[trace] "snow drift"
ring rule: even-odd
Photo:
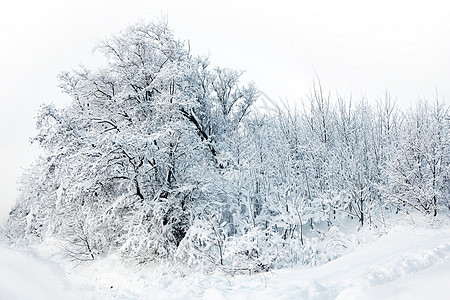
[[[0,249],[0,299],[7,299],[254,299],[446,299],[450,282],[450,229],[447,225],[439,229],[414,228],[399,226],[377,239],[370,231],[363,234],[372,241],[358,247],[355,251],[323,265],[310,267],[304,266],[253,275],[229,276],[217,273],[207,275],[182,269],[158,267],[131,267],[121,263],[118,258],[110,257],[83,266],[58,265],[52,259],[44,258],[52,253],[42,248],[32,252],[8,248],[4,244]]]

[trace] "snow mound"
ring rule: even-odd
[[[71,285],[67,279],[65,273],[61,267],[53,263],[47,261],[43,261],[34,256],[31,252],[26,252],[0,247],[0,299],[20,300],[27,299],[39,300],[40,299],[46,300],[51,299],[77,299],[71,289]]]
[[[67,265],[62,266],[37,256],[46,257],[40,252],[27,252],[0,246],[0,299],[247,299],[440,299],[446,299],[450,282],[450,227],[439,229],[398,227],[381,237],[358,248],[350,253],[321,266],[307,267],[303,266],[252,275],[227,276],[222,274],[205,274],[173,269],[168,266],[159,266],[131,267],[124,264],[117,257],[111,256],[87,265],[75,267]]]

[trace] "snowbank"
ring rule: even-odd
[[[212,299],[399,299],[447,299],[450,282],[450,227],[438,229],[412,229],[408,227],[398,227],[373,242],[361,246],[351,253],[324,265],[312,267],[301,266],[262,274],[237,276],[207,275],[196,273],[186,276],[174,275],[171,269],[144,267],[139,268],[126,266],[113,257],[106,258],[89,265],[75,268],[66,266],[64,272],[62,267],[29,253],[2,247],[0,251],[0,299],[191,299],[195,298]]]
[[[66,276],[62,268],[55,264],[47,261],[43,261],[34,256],[31,252],[25,252],[17,250],[0,247],[0,299],[20,300],[25,299],[41,300],[58,299],[77,299],[71,289],[70,284],[66,279]]]

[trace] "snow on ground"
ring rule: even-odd
[[[62,268],[55,264],[47,261],[43,261],[34,255],[33,253],[0,247],[0,299],[18,300],[25,299],[77,299],[69,292],[69,284]]]
[[[375,240],[359,247],[353,252],[321,266],[300,266],[290,269],[284,269],[262,274],[231,276],[217,275],[207,275],[196,273],[184,277],[169,267],[131,267],[121,263],[112,256],[84,266],[70,267],[66,264],[64,268],[55,263],[55,259],[45,258],[45,251],[41,250],[33,252],[0,247],[0,299],[190,299],[194,298],[213,299],[387,299],[448,299],[448,287],[450,287],[450,226],[445,226],[439,229],[402,227],[398,225],[388,233]]]

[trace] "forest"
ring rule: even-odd
[[[350,246],[344,229],[368,228],[382,231],[394,217],[407,218],[411,214],[420,213],[432,223],[436,218],[450,218],[450,124],[449,105],[438,97],[416,101],[409,109],[400,109],[387,91],[383,99],[349,99],[327,92],[316,79],[309,94],[294,106],[280,104],[277,112],[265,113],[254,109],[263,88],[243,81],[241,71],[212,66],[207,56],[193,56],[188,42],[177,39],[165,22],[138,23],[100,43],[95,50],[104,54],[107,64],[95,70],[83,68],[59,74],[60,86],[73,100],[63,108],[43,104],[37,116],[37,135],[31,140],[40,146],[42,156],[22,174],[18,199],[2,231],[12,243],[39,243],[49,239],[56,241],[68,260],[86,262],[115,253],[127,262],[142,264],[150,262],[176,262],[206,272],[221,270],[231,273],[260,272],[299,264],[313,265],[329,261],[345,253]]]

